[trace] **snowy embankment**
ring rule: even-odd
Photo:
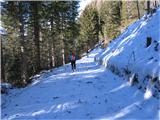
[[[100,66],[94,62],[94,58],[96,54],[102,50],[96,49],[90,53],[88,58],[84,57],[80,60],[77,61],[77,71],[72,73],[71,69],[70,64],[68,64],[59,68],[51,70],[39,76],[32,84],[25,88],[21,89],[13,89],[8,92],[8,95],[1,95],[7,99],[6,103],[2,107],[2,120],[10,120],[15,119],[22,120],[26,120],[30,119],[34,120],[69,119],[106,119],[110,120],[121,119],[153,119],[157,120],[159,117],[159,101],[155,98],[151,97],[147,99],[145,98],[143,93],[136,88],[131,86],[122,78],[114,74],[110,71]]]
[[[102,65],[109,69],[116,74],[120,76],[123,76],[129,80],[131,84],[135,84],[139,87],[138,88],[158,98],[159,98],[160,92],[160,23],[159,19],[160,15],[160,9],[157,9],[156,13],[149,17],[149,15],[147,16],[142,17],[142,18],[131,25],[117,38],[111,42],[107,48],[102,50],[102,52],[98,54],[95,58],[95,61],[99,62]],[[150,38],[152,39],[147,41],[147,37],[152,37]]]

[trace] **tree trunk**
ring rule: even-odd
[[[40,31],[39,26],[39,22],[38,9],[38,5],[37,1],[33,1],[32,5],[33,9],[33,15],[34,19],[33,17],[34,21],[34,37],[35,47],[36,55],[35,53],[36,57],[36,73],[38,73],[39,72],[41,68],[40,63],[40,50],[39,37],[40,37],[39,33]]]
[[[27,68],[26,53],[25,43],[24,28],[24,21],[23,16],[23,12],[22,8],[23,10],[23,5],[22,4],[24,3],[20,2],[19,3],[19,10],[20,14],[19,12],[20,16],[19,18],[20,26],[20,34],[21,42],[20,40],[21,48],[21,78],[24,84],[26,84],[28,79]]]
[[[150,0],[147,0],[147,12],[149,15],[150,11]]]
[[[64,14],[62,12],[62,24],[61,22],[62,26],[61,32],[62,44],[62,62],[64,66],[65,64],[65,50],[64,37],[64,33],[63,35],[64,31],[64,15],[63,17]]]
[[[50,59],[50,68],[53,68],[55,65],[55,53],[54,55],[55,51],[55,48],[53,36],[54,31],[53,28],[53,14],[51,17],[51,22],[50,20],[51,26],[51,38],[50,49],[51,47],[50,52],[51,52]]]
[[[139,4],[138,0],[135,2],[137,3],[137,7],[138,17],[140,20],[140,13],[139,8]]]
[[[127,17],[128,19],[132,18],[132,14],[131,5],[131,1],[126,1],[127,7]]]
[[[63,65],[65,65],[65,51],[63,47],[62,49],[62,55]]]
[[[52,50],[51,54],[52,52],[52,67],[55,67],[55,46],[53,42],[52,44],[51,52]]]
[[[51,69],[53,67],[52,64],[53,66],[52,59],[52,44],[51,40],[52,41],[50,36],[48,43],[47,43],[49,48],[49,52],[48,50],[49,56],[48,55],[49,59],[48,57],[49,65],[47,66]]]
[[[62,57],[62,64],[65,65],[65,46],[64,41],[63,30],[61,34],[62,34],[62,51],[61,49]]]
[[[157,1],[155,0],[155,8],[157,8]]]
[[[1,83],[5,81],[5,74],[4,67],[3,54],[2,41],[2,39],[0,39],[0,43],[1,47],[0,45],[1,51],[1,67],[0,65],[1,69]]]
[[[121,18],[122,6],[122,1],[120,0],[118,0],[119,12],[121,14],[119,14]]]

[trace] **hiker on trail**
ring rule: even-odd
[[[69,59],[71,63],[72,70],[75,71],[76,69],[76,57],[74,53],[72,53],[74,52],[70,53]]]

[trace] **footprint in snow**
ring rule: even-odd
[[[135,106],[140,110],[142,109],[142,107],[138,105]]]
[[[96,95],[95,98],[98,98]]]
[[[71,114],[70,113],[72,112],[68,110],[67,109],[67,113]]]
[[[105,103],[109,102],[107,101],[109,100],[105,99]]]
[[[101,104],[99,101],[98,104]]]
[[[88,103],[88,102],[84,100],[79,99],[77,102],[77,104],[83,104],[81,103],[86,104]]]
[[[18,104],[15,104],[15,106],[18,106]]]
[[[91,81],[87,81],[89,82],[85,82],[88,84],[94,83]]]
[[[37,99],[36,103],[40,103],[39,99],[38,101]]]
[[[87,113],[86,116],[90,116],[90,113]]]
[[[19,117],[21,115],[17,114],[16,117]]]
[[[76,97],[73,95],[71,95],[71,97]]]
[[[60,98],[56,96],[54,97],[53,98],[53,99],[57,99]]]
[[[77,104],[83,103],[81,99],[79,99],[77,103],[79,103]]]

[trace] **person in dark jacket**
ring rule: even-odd
[[[69,55],[69,59],[71,63],[72,70],[75,71],[76,69],[76,57],[74,53],[73,52]]]

